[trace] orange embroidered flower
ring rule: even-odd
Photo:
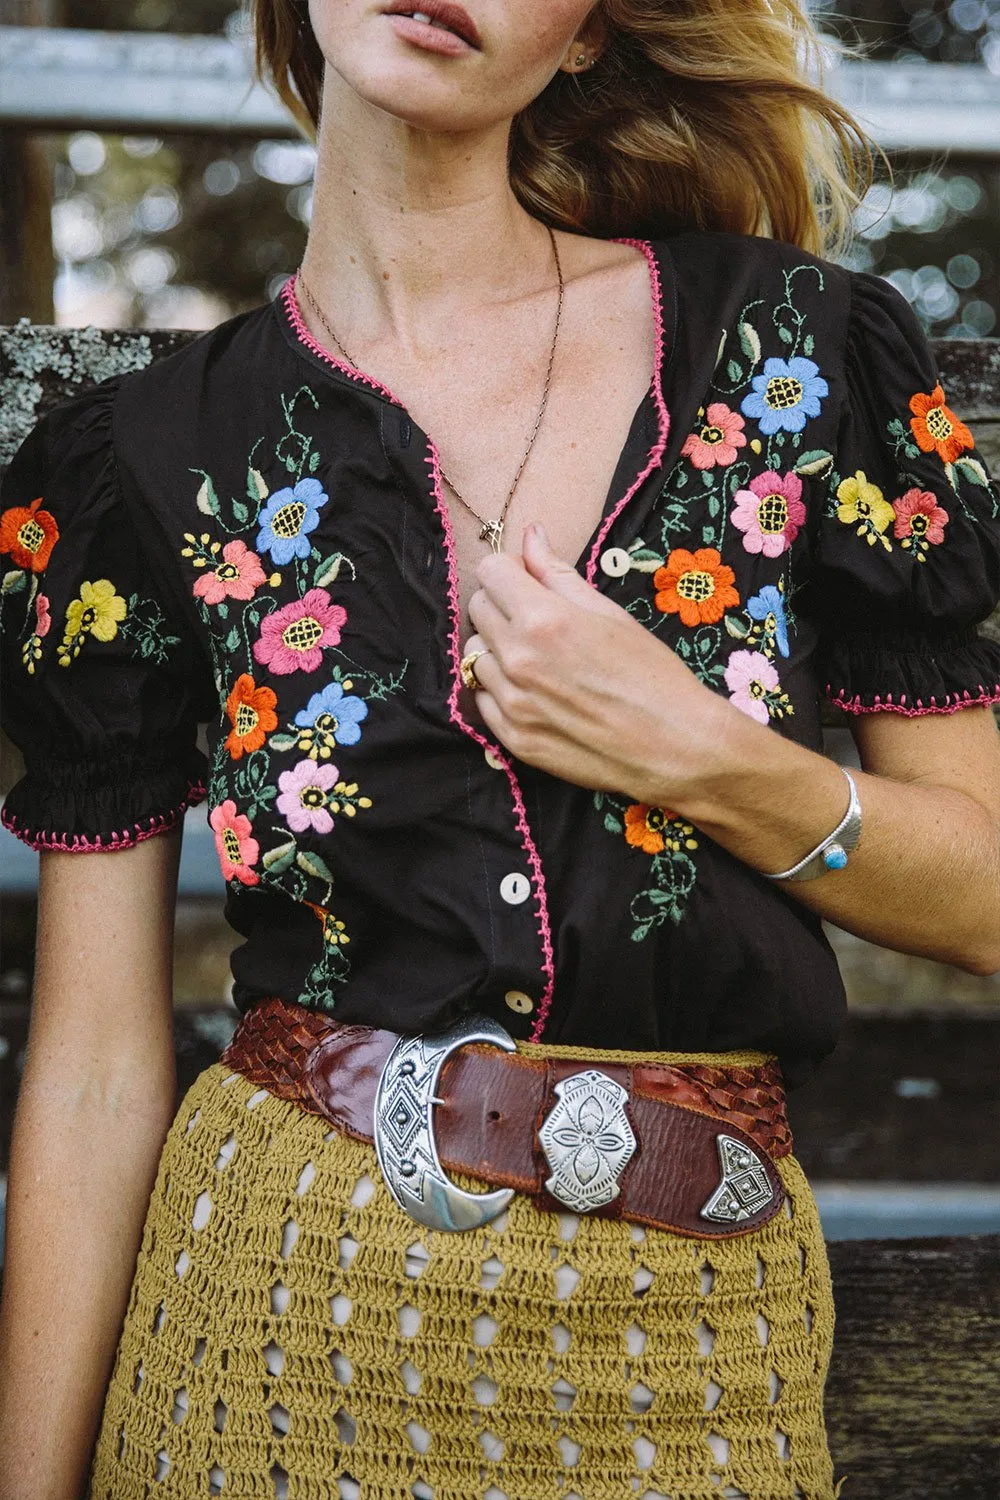
[[[942,462],[953,463],[964,450],[973,448],[975,444],[969,428],[963,424],[946,404],[943,388],[938,383],[931,394],[917,393],[909,401],[910,410],[914,413],[910,425],[919,448],[924,452],[936,451]]]
[[[250,674],[244,673],[239,676],[226,701],[226,710],[233,726],[224,744],[233,759],[239,760],[243,754],[259,749],[264,743],[266,734],[277,727],[278,720],[275,711],[277,700],[275,692],[267,686],[258,687]]]
[[[702,548],[692,553],[684,549],[675,549],[669,554],[666,564],[654,574],[656,608],[665,613],[679,613],[682,622],[687,626],[718,622],[727,608],[740,604],[739,594],[734,587],[735,575],[730,567],[721,563],[720,552],[711,548]]]
[[[40,574],[46,567],[59,533],[57,522],[48,511],[41,509],[42,497],[37,497],[28,507],[10,507],[0,518],[0,553],[8,552],[16,566]]]
[[[651,855],[661,853],[665,844],[663,831],[675,816],[673,812],[646,804],[634,804],[625,811],[625,834],[627,842],[634,847],[640,848],[646,853]]]

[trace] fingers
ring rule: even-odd
[[[544,527],[541,523],[533,523],[524,529],[523,555],[526,571],[547,589],[588,610],[606,612],[619,608],[611,601],[606,599],[580,575],[572,564],[553,550]]]

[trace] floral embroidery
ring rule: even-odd
[[[663,613],[678,613],[683,624],[687,626],[718,622],[726,609],[740,604],[739,595],[733,586],[735,574],[729,566],[722,564],[720,553],[712,548],[702,548],[693,553],[684,549],[676,549],[671,552],[664,567],[654,574],[656,608]]]
[[[735,527],[743,533],[743,546],[750,554],[761,554],[769,558],[779,556],[791,546],[806,518],[806,508],[802,500],[802,481],[794,471],[784,475],[768,470],[750,480],[749,489],[737,490],[730,519]]]
[[[209,542],[209,533],[203,533],[200,539],[200,555],[195,555],[199,548],[199,543],[192,533],[185,533],[185,539],[190,545],[182,550],[182,556],[194,557],[194,567],[205,567],[210,563],[214,564],[212,571],[204,574],[194,582],[192,593],[209,605],[217,605],[226,599],[249,600],[267,579],[258,556],[249,550],[243,541],[235,539],[223,545],[216,541]],[[217,557],[221,548],[221,560]]]
[[[948,513],[938,503],[937,498],[933,493],[912,488],[893,503],[894,521],[894,535],[905,549],[912,548],[919,562],[925,562],[929,546],[940,544],[944,539],[944,529],[949,520]]]
[[[840,521],[846,524],[856,525],[857,535],[866,539],[869,545],[880,543],[886,551],[891,551],[891,544],[884,534],[888,526],[894,522],[895,516],[893,508],[885,499],[881,490],[869,481],[863,471],[858,470],[854,476],[843,480],[839,485],[836,492],[839,503],[837,514]]]
[[[747,439],[744,432],[745,424],[743,418],[724,403],[712,403],[699,416],[705,419],[701,427],[688,436],[681,450],[681,455],[690,459],[694,467],[702,471],[727,466],[735,461],[739,449],[746,445]]]
[[[938,383],[931,394],[917,393],[910,399],[909,406],[913,415],[910,420],[910,427],[921,452],[936,452],[943,463],[954,463],[963,451],[974,447],[974,439],[968,427],[960,421],[946,403],[942,386]]]
[[[117,635],[119,623],[126,617],[127,601],[116,592],[114,584],[109,579],[99,579],[93,582],[86,581],[81,584],[79,597],[71,601],[67,609],[64,636],[59,648],[58,661],[61,666],[68,667],[79,653],[88,635],[92,634],[98,641],[109,642]]]
[[[48,633],[51,626],[50,599],[44,594],[39,593],[35,599],[36,619],[35,634],[40,638],[44,638]]]
[[[292,487],[278,490],[272,493],[258,518],[261,527],[256,544],[259,551],[268,551],[276,564],[280,566],[287,564],[295,557],[308,558],[312,545],[308,536],[319,524],[319,511],[330,499],[316,478],[309,477],[301,480]]]
[[[358,808],[371,808],[371,798],[357,796],[358,786],[338,779],[338,769],[329,763],[321,764],[307,757],[290,770],[282,772],[279,778],[280,793],[276,805],[294,832],[314,831],[325,834],[333,829],[333,814],[343,813],[350,817],[355,816]]]
[[[659,807],[646,804],[634,804],[626,809],[624,816],[626,841],[632,846],[639,848],[651,855],[662,853],[666,847],[677,853],[683,848],[694,851],[698,846],[692,825],[679,818],[675,812]]]
[[[236,803],[230,798],[211,810],[209,821],[215,835],[216,846],[224,880],[228,882],[234,879],[247,887],[259,884],[260,877],[253,867],[257,864],[259,857],[259,844],[252,836],[252,826],[249,818],[237,811]]]
[[[761,431],[769,436],[781,430],[791,433],[801,432],[809,418],[820,415],[822,401],[829,393],[828,383],[819,373],[819,367],[813,360],[800,356],[787,361],[780,358],[769,358],[765,363],[763,373],[752,378],[752,392],[740,403],[743,414],[757,420]]]
[[[307,901],[303,903],[316,914],[322,925],[324,942],[333,947],[349,944],[350,938],[346,932],[346,927],[344,922],[335,918],[332,914],[322,907],[312,902]]]
[[[354,745],[361,737],[361,723],[368,715],[368,706],[362,698],[348,694],[343,683],[335,681],[310,698],[306,708],[295,714],[294,723],[300,730],[296,740],[301,751],[313,758],[327,758],[332,754],[334,745]]]
[[[339,644],[341,628],[347,621],[347,612],[342,606],[333,604],[327,591],[322,588],[312,588],[300,599],[292,602],[265,617],[261,623],[261,634],[253,647],[253,658],[276,674],[283,675],[299,670],[309,672],[317,670],[321,664],[323,647]]]
[[[0,553],[8,553],[16,566],[35,574],[41,573],[46,568],[59,534],[58,524],[51,513],[41,508],[43,497],[38,497],[28,506],[14,506],[5,511],[0,519]]]
[[[157,601],[151,598],[144,598],[134,592],[128,599],[126,616],[121,625],[121,634],[135,642],[133,654],[164,665],[168,662],[171,648],[180,644],[180,637],[168,633],[167,628],[168,621]]]
[[[729,657],[725,670],[725,680],[730,692],[730,701],[742,711],[763,724],[767,724],[771,717],[781,718],[795,712],[787,694],[781,691],[778,673],[772,662],[760,651],[736,650]]]
[[[754,640],[759,634],[761,651],[768,657],[772,656],[776,645],[779,653],[786,658],[789,654],[789,638],[784,596],[779,586],[767,585],[747,601],[747,612],[756,623],[747,639]]]
[[[270,731],[277,727],[278,719],[276,712],[277,698],[273,690],[266,686],[257,687],[251,674],[243,673],[238,678],[226,701],[226,711],[232,726],[224,746],[235,760],[261,747]]]
[[[42,655],[41,641],[48,633],[51,627],[50,599],[39,591],[34,598],[36,622],[34,631],[22,645],[22,659],[28,673],[33,675],[37,664]]]

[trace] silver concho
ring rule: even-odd
[[[469,1016],[444,1032],[400,1037],[384,1065],[376,1095],[373,1124],[374,1143],[381,1170],[393,1199],[414,1219],[431,1228],[453,1231],[477,1228],[499,1215],[514,1196],[514,1190],[507,1188],[479,1194],[465,1192],[449,1180],[439,1160],[433,1130],[433,1105],[442,1102],[435,1093],[444,1061],[461,1046],[473,1042],[489,1043],[511,1053],[517,1049],[514,1040],[500,1024],[485,1016]]]
[[[717,1140],[722,1175],[720,1184],[701,1210],[701,1217],[723,1223],[736,1223],[754,1216],[772,1203],[774,1191],[763,1163],[751,1148],[730,1136],[719,1134]]]
[[[618,1177],[636,1149],[636,1141],[624,1108],[628,1092],[602,1071],[592,1068],[556,1083],[554,1091],[558,1098],[539,1130],[539,1140],[552,1174],[544,1184],[549,1193],[576,1212],[588,1212],[613,1200],[619,1194]]]

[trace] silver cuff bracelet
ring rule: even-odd
[[[850,800],[846,814],[834,830],[800,861],[787,870],[773,874],[765,873],[768,879],[799,881],[812,879],[831,871],[842,869],[848,864],[848,853],[857,848],[860,841],[862,821],[861,807],[854,778],[846,768],[840,767],[850,786]]]

